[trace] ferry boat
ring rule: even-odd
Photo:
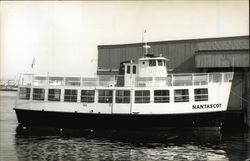
[[[23,127],[35,126],[65,128],[91,129],[95,128],[130,129],[158,128],[179,127],[218,127],[222,125],[224,114],[227,109],[233,76],[233,72],[215,73],[183,73],[174,74],[168,72],[167,67],[168,59],[160,55],[156,56],[147,53],[136,61],[131,60],[120,63],[119,75],[100,75],[89,77],[78,76],[21,74],[16,105],[14,109],[16,113],[18,121]]]

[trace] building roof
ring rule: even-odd
[[[249,35],[244,35],[246,36],[241,36],[223,37],[209,38],[191,39],[174,40],[160,41],[147,42],[147,44],[152,45],[163,44],[168,43],[166,44],[177,43],[192,42],[197,43],[201,46],[200,50],[206,50],[214,48],[214,49],[221,48],[227,49],[227,48],[231,49],[229,48],[236,49],[234,48],[241,49],[249,49]],[[117,48],[132,47],[141,46],[141,47],[145,44],[143,43],[131,43],[129,44],[120,44],[102,45],[98,45],[98,49],[113,48]]]

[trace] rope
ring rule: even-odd
[[[248,103],[250,103],[248,100],[242,97],[233,91],[231,89],[231,93],[238,97],[242,100]]]

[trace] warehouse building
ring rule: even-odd
[[[170,41],[148,42],[151,47],[150,49],[150,53],[156,55],[162,55],[170,60],[167,66],[169,73],[182,73],[205,72],[219,72],[234,71],[234,78],[231,91],[228,110],[229,109],[228,115],[231,115],[231,120],[236,125],[243,123],[245,125],[250,125],[250,108],[249,101],[250,103],[249,72],[249,36],[239,36],[235,37],[212,38],[202,39],[198,39],[178,40]],[[97,75],[109,75],[118,74],[120,62],[128,60],[136,60],[144,55],[143,43],[136,43],[132,44],[106,45],[98,45],[98,66]]]

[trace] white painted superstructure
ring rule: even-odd
[[[231,81],[233,77],[233,73],[212,73],[208,74],[200,74],[170,75],[167,77],[165,87],[160,84],[153,78],[150,80],[146,80],[143,82],[151,82],[150,86],[141,86],[142,79],[134,82],[135,86],[118,87],[114,85],[116,78],[106,77],[108,76],[90,78],[80,77],[48,76],[26,75],[30,78],[28,79],[24,76],[19,88],[19,97],[16,108],[35,110],[71,112],[89,113],[122,114],[174,114],[197,113],[222,111],[226,111],[231,87]],[[65,100],[65,90],[76,90],[76,99],[69,102]],[[93,102],[88,102],[80,99],[84,96],[80,93],[83,91],[93,91]],[[48,99],[49,95],[49,90],[56,90],[54,89],[60,90],[59,99],[57,100],[52,100]],[[117,93],[121,91],[128,91],[129,96],[119,96]],[[157,91],[169,91],[166,95],[155,96]],[[34,92],[37,89],[43,89],[38,98]],[[110,92],[110,95],[106,96],[101,96],[100,91]],[[127,98],[127,101],[117,103],[118,98],[124,99]],[[106,99],[111,99],[111,101],[99,101],[103,97]],[[194,93],[198,90],[203,90],[203,94]],[[134,96],[139,93],[144,91],[145,95]],[[29,92],[23,93],[23,89],[31,91]],[[157,102],[157,97],[162,98]],[[74,97],[75,95],[71,94],[70,97]],[[139,79],[141,77],[135,77],[135,79]],[[26,95],[30,95],[27,99]],[[93,84],[98,86],[92,86]]]

